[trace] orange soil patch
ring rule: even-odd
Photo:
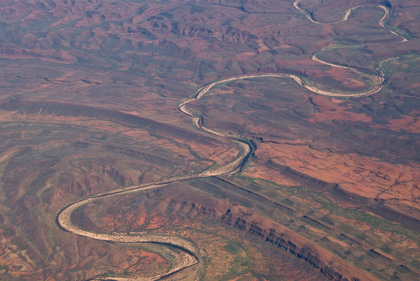
[[[362,113],[356,113],[347,111],[348,107],[344,107],[337,104],[341,101],[334,99],[329,98],[331,97],[316,95],[312,97],[312,102],[316,105],[319,112],[314,114],[314,117],[313,117],[307,121],[319,123],[327,120],[341,119],[343,120],[350,121],[371,122],[372,118]]]
[[[386,128],[397,132],[405,131],[413,133],[420,133],[420,119],[414,117],[409,116],[399,119],[391,119],[388,121],[389,125],[377,125],[373,126],[373,128],[378,129]]]
[[[262,39],[257,39],[256,41],[259,45],[260,46],[258,50],[258,52],[263,53],[261,52],[269,51],[269,49],[264,43]]]
[[[114,224],[114,219],[112,215],[109,215],[102,217],[102,221],[107,225],[110,226]]]
[[[90,127],[99,129],[115,133],[125,132],[130,130],[130,128],[121,125],[106,121],[98,120],[94,120],[90,121],[86,121],[85,124]]]
[[[372,157],[364,157],[354,154],[341,155],[329,152],[324,152],[318,151],[307,146],[295,146],[284,144],[261,143],[255,153],[260,161],[265,162],[271,158],[273,161],[286,166],[315,178],[332,183],[339,183],[342,188],[352,193],[355,193],[368,198],[391,199],[405,200],[415,202],[413,207],[420,208],[419,190],[415,187],[420,181],[420,167],[416,166],[393,165],[385,162],[381,162],[377,159]],[[284,184],[284,179],[277,179],[274,173],[266,173],[260,166],[256,166],[249,172],[253,176],[273,181],[280,184]]]
[[[334,77],[334,80],[339,81],[343,81],[347,79],[348,70],[343,68],[335,67],[336,68],[332,68],[324,72],[327,73]]]
[[[255,54],[252,52],[242,52],[244,53],[240,53],[236,55],[235,54],[235,58],[237,58],[239,60],[247,60],[249,58],[253,57]]]
[[[342,82],[342,85],[346,87],[347,88],[355,90],[359,89],[363,89],[366,86],[365,83],[362,82],[351,78],[348,78]]]
[[[158,216],[154,216],[149,222],[147,229],[156,229],[161,227],[162,225],[167,223],[168,222],[168,218]]]
[[[350,90],[360,90],[365,88],[366,84],[362,82],[355,79],[351,78],[348,77],[350,72],[352,72],[350,70],[338,67],[332,67],[332,68],[326,71],[321,72],[319,71],[313,71],[313,78],[318,79],[323,79],[324,77],[328,77],[340,83],[344,87],[349,89]]]
[[[312,102],[316,105],[323,108],[335,107],[339,106],[339,105],[342,101],[338,99],[336,99],[332,97],[317,95],[313,95],[312,98]]]
[[[147,131],[138,129],[134,129],[136,130],[125,131],[127,132],[122,132],[122,134],[131,137],[138,139],[142,141],[146,141],[148,142],[153,141],[153,142],[157,140],[157,138],[156,137],[152,137]]]
[[[286,177],[281,175],[278,171],[273,170],[269,168],[264,165],[256,165],[247,169],[241,173],[245,176],[249,176],[250,177],[264,179],[273,181],[278,184],[281,185],[293,186],[298,185],[298,183],[289,178]]]
[[[143,258],[149,259],[153,259],[155,262],[160,263],[164,263],[166,262],[159,254],[151,252],[141,250],[140,255]],[[132,256],[137,257],[138,257],[139,253],[136,251],[132,250],[133,253]]]
[[[137,217],[138,216],[134,217],[138,220],[135,221],[136,225],[140,226],[144,225],[145,221],[145,216],[139,216]]]
[[[332,120],[339,119],[349,121],[371,122],[372,121],[371,117],[368,116],[364,114],[348,112],[343,110],[339,111],[326,111],[315,114],[316,115],[312,118],[308,120],[311,122],[322,122],[325,120]]]

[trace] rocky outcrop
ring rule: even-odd
[[[221,217],[222,222],[226,224],[247,232],[251,235],[258,237],[262,240],[272,244],[289,252],[299,258],[304,260],[319,270],[330,280],[350,280],[354,281],[359,280],[376,280],[364,273],[352,268],[330,253],[308,240],[280,225],[275,224],[260,216],[256,215],[241,207],[234,206],[228,209]]]
[[[332,201],[349,206],[361,207],[368,211],[380,216],[388,220],[399,223],[404,227],[411,230],[420,231],[420,219],[401,210],[389,206],[385,201],[377,200],[360,195],[342,188],[339,183],[331,183],[317,179],[306,174],[270,160],[265,163],[267,167],[274,168],[284,176],[291,179],[295,182],[311,190],[322,193],[329,197]],[[414,214],[416,212],[410,211]]]
[[[328,195],[337,202],[339,203],[343,203],[350,204],[357,206],[365,206],[374,203],[373,199],[362,196],[355,193],[352,193],[342,188],[337,184],[335,187],[328,192]]]
[[[400,223],[403,226],[408,229],[410,229],[419,232],[420,230],[420,219],[401,212],[391,207],[384,203],[380,202],[378,204],[374,204],[366,207],[366,210],[370,211],[374,213],[391,221]]]
[[[202,204],[188,201],[180,201],[175,199],[171,199],[168,204],[168,206],[166,210],[166,214],[173,219],[179,218],[183,219],[185,218],[193,220],[199,220],[214,219],[218,217],[217,211],[213,208],[206,206]]]
[[[293,169],[289,167],[275,162],[269,159],[266,164],[269,168],[274,168],[282,173],[281,174],[287,177],[292,179],[301,185],[309,188],[312,190],[319,192],[331,190],[337,187],[337,183],[331,183],[321,180],[315,178]]]

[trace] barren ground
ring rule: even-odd
[[[360,0],[288,1],[185,1],[31,0],[25,1],[5,0],[0,6],[0,280],[109,280],[115,278],[155,279],[187,264],[194,265],[169,277],[175,280],[346,280],[420,280],[420,163],[419,2],[403,0],[375,1]],[[90,201],[68,214],[68,223],[79,235],[63,230],[56,219],[59,212],[74,202],[102,194],[159,182],[169,183],[152,189],[103,197]],[[125,237],[132,242],[146,236],[158,243],[108,243],[94,237]],[[253,153],[245,158],[248,144]]]

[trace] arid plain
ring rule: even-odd
[[[2,0],[0,7],[0,280],[388,280],[420,280],[420,4],[414,0],[297,0],[112,1],[108,0]]]

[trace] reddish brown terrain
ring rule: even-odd
[[[0,7],[0,280],[237,280],[420,280],[420,24],[420,2],[412,0],[288,0],[120,1],[98,0],[2,0]]]

